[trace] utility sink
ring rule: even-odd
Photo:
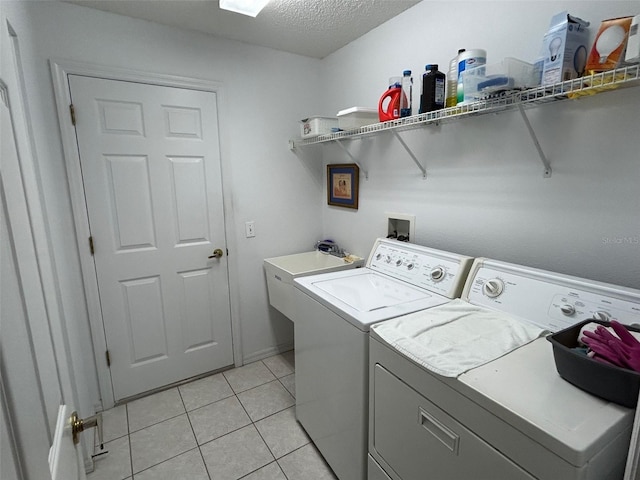
[[[347,269],[362,267],[365,259],[352,255],[342,258],[318,251],[308,252],[265,259],[264,264],[267,280],[267,285],[270,304],[281,312],[295,323],[294,294],[295,287],[292,283],[296,277],[312,275]]]

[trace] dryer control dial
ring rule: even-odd
[[[430,273],[430,277],[434,282],[438,282],[444,279],[445,277],[446,271],[444,267],[439,266],[434,268],[433,268]]]
[[[593,318],[594,320],[605,321],[609,321],[611,317],[609,313],[604,311],[597,311],[593,313]]]
[[[484,283],[483,288],[483,293],[487,296],[491,298],[495,298],[499,296],[503,292],[504,288],[504,283],[500,278],[496,278],[488,280]]]
[[[561,312],[566,316],[571,316],[575,314],[576,310],[574,306],[570,304],[565,304],[560,307]]]

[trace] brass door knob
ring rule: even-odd
[[[218,248],[213,251],[213,253],[207,258],[211,259],[214,258],[218,258],[222,257],[224,253],[222,249]]]
[[[73,443],[77,445],[79,442],[79,434],[89,428],[97,428],[100,444],[100,448],[104,450],[103,429],[102,413],[98,413],[92,416],[82,419],[78,415],[76,411],[73,411],[69,420],[71,426],[72,432]]]

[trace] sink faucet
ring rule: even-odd
[[[336,244],[332,241],[328,240],[321,240],[316,243],[314,248],[321,251],[325,252],[340,258],[345,257],[344,249],[342,249]]]

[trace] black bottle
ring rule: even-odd
[[[427,64],[425,68],[427,70],[423,75],[422,93],[421,97],[419,113],[424,113],[444,108],[445,100],[445,93],[446,75],[438,70],[438,64]]]

